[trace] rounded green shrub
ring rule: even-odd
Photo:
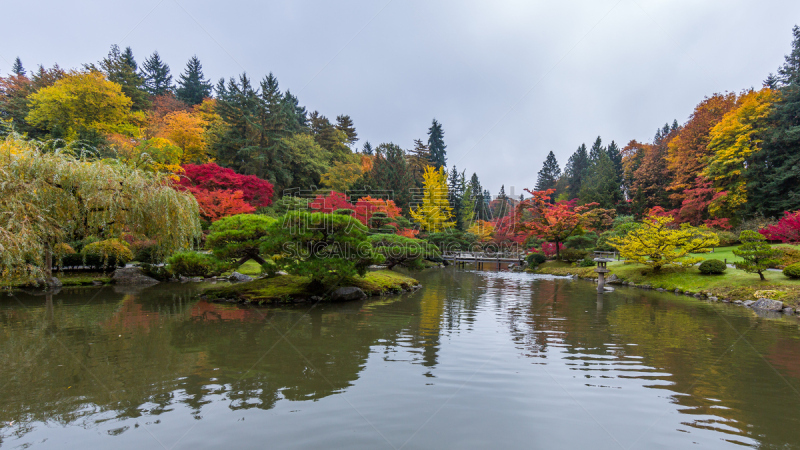
[[[200,276],[204,277],[218,275],[227,269],[227,265],[212,255],[191,251],[177,252],[167,259],[167,263],[170,273],[177,276]]]
[[[786,266],[783,270],[783,274],[788,277],[794,279],[800,279],[800,262],[796,263]]]
[[[527,256],[526,259],[527,262],[530,267],[536,267],[546,261],[546,257],[543,253],[540,252],[536,253],[532,253]]]
[[[593,259],[589,258],[585,258],[585,259],[579,261],[578,264],[579,267],[592,267],[596,265],[595,261]]]
[[[569,248],[565,248],[560,251],[560,258],[564,261],[572,263],[578,261],[587,257],[588,252],[583,250]]]
[[[709,259],[702,262],[699,267],[699,271],[704,274],[723,274],[727,267],[723,261],[714,259]]]

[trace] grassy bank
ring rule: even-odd
[[[309,300],[311,296],[325,294],[312,292],[309,278],[291,275],[284,275],[270,278],[259,279],[250,282],[221,286],[214,286],[207,289],[203,294],[210,300],[232,299],[255,303],[284,303]],[[420,283],[415,279],[396,272],[385,270],[369,272],[364,278],[357,277],[342,283],[341,286],[353,286],[361,288],[368,296],[373,296],[406,291]]]
[[[621,280],[639,285],[648,285],[655,289],[660,288],[672,291],[676,289],[687,292],[702,293],[722,299],[739,300],[755,300],[754,292],[764,290],[775,290],[783,293],[781,300],[793,307],[800,305],[800,280],[793,280],[786,277],[780,272],[772,271],[765,272],[766,281],[760,281],[758,275],[731,268],[727,269],[723,275],[707,275],[700,273],[696,266],[687,269],[671,268],[664,268],[657,274],[644,265],[614,262],[607,265],[612,274],[617,275]],[[558,275],[576,275],[583,278],[597,278],[592,267],[585,268],[573,267],[566,263],[551,261],[539,266],[534,272]]]

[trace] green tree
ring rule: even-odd
[[[251,259],[262,265],[267,262],[260,256],[262,241],[267,235],[270,227],[277,220],[263,215],[251,214],[241,214],[223,218],[211,224],[206,241],[206,247],[212,251],[216,257],[222,260],[229,260],[236,259],[235,267],[237,267]]]
[[[557,182],[561,175],[561,170],[554,154],[551,150],[547,156],[542,168],[538,173],[537,182],[535,188],[538,191],[542,191],[555,188]]]
[[[392,143],[383,143],[376,147],[372,168],[360,182],[356,184],[354,188],[367,188],[384,190],[392,193],[396,205],[407,212],[412,199],[412,191],[415,186],[403,149]]]
[[[143,235],[158,241],[158,251],[162,256],[181,249],[188,248],[201,233],[198,204],[191,194],[174,190],[167,176],[147,172],[122,164],[76,158],[65,151],[44,151],[33,143],[13,138],[0,141],[0,212],[0,260],[0,282],[5,284],[51,276],[53,247],[57,244],[93,236],[104,238],[118,237],[124,232]]]
[[[740,234],[739,239],[742,244],[738,248],[733,250],[734,254],[744,259],[744,261],[734,263],[736,268],[751,273],[757,273],[760,277],[760,281],[767,281],[763,273],[767,269],[780,263],[781,251],[771,247],[762,234],[751,230],[743,230]]]
[[[566,177],[568,184],[567,192],[569,199],[578,198],[583,182],[585,178],[587,169],[589,165],[589,158],[585,144],[582,144],[570,157],[565,168],[564,174]]]
[[[186,66],[184,73],[180,74],[176,91],[176,97],[181,100],[190,105],[196,105],[202,103],[204,99],[210,97],[212,89],[211,83],[205,79],[202,69],[202,64],[196,55],[191,57]]]
[[[602,140],[600,136],[598,136],[589,151],[589,159],[590,163],[597,162],[595,161],[599,160],[601,153],[605,153],[605,149],[602,145]]]
[[[597,160],[593,160],[587,171],[587,175],[579,194],[580,201],[583,203],[598,203],[601,208],[612,209],[622,200],[622,192],[620,188],[620,181],[617,176],[613,163],[604,150],[599,155]]]
[[[616,175],[621,184],[624,176],[622,162],[622,155],[620,150],[616,143],[612,140],[606,149],[606,153],[611,160]]]
[[[450,205],[452,209],[452,215],[455,220],[457,229],[462,230],[464,229],[464,225],[462,219],[463,198],[465,189],[463,173],[459,173],[455,165],[454,165],[450,172],[448,180],[448,186],[450,201]]]
[[[262,245],[262,253],[281,255],[276,260],[277,265],[292,274],[310,277],[316,289],[330,288],[351,277],[365,275],[370,265],[382,263],[384,259],[370,246],[367,227],[350,215],[301,212],[288,212],[284,217],[271,225]]]
[[[158,52],[156,50],[150,57],[146,59],[142,65],[142,75],[144,79],[144,84],[145,88],[150,95],[157,96],[172,92],[173,89],[172,78],[169,65],[162,61]]]
[[[130,47],[126,47],[124,51],[120,51],[120,48],[116,44],[112,46],[108,56],[99,63],[101,69],[106,75],[109,81],[113,82],[120,85],[124,94],[131,99],[133,111],[140,111],[146,109],[150,104],[148,95],[145,89],[144,78],[138,71],[138,67]],[[94,66],[90,65],[86,68],[93,70]]]
[[[290,153],[289,164],[289,170],[291,178],[288,182],[288,187],[297,187],[307,189],[312,186],[318,186],[324,174],[330,170],[330,153],[323,149],[309,134],[295,134],[283,139]],[[355,168],[358,169],[357,163]]]
[[[346,142],[348,145],[352,145],[359,140],[352,120],[349,115],[340,115],[336,117],[337,125],[334,127],[338,130],[344,133],[346,137]]]
[[[373,154],[373,149],[371,143],[368,141],[366,141],[363,146],[362,151],[363,154],[368,156],[372,156]]]
[[[18,76],[25,77],[26,75],[26,71],[23,66],[20,58],[18,57],[17,56],[12,66],[11,71],[14,74]]]
[[[410,238],[394,234],[374,234],[369,236],[369,240],[376,252],[384,257],[384,263],[390,271],[397,266],[412,270],[419,270],[424,269],[424,260],[440,257],[441,255],[436,246],[425,241],[418,239]]]
[[[430,161],[434,168],[440,168],[446,166],[446,146],[443,139],[444,133],[441,123],[440,123],[434,118],[431,126],[428,131],[428,146],[430,154]]]

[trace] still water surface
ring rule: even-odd
[[[480,272],[450,268],[417,274],[425,287],[415,293],[345,304],[269,309],[248,309],[196,300],[197,285],[161,285],[141,290],[112,287],[65,290],[51,297],[20,294],[0,297],[0,444],[5,448],[131,448],[191,449],[217,447],[256,448],[590,448],[594,449],[711,448],[800,448],[800,327],[795,319],[765,320],[746,309],[670,295],[623,288],[599,298],[588,282],[503,272]]]

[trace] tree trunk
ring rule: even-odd
[[[45,255],[44,262],[45,268],[44,272],[45,278],[45,284],[50,285],[52,278],[52,251],[49,242],[45,242]]]
[[[763,281],[767,281],[764,275],[763,276],[763,272],[759,271],[758,273],[760,277],[760,280]]]
[[[559,241],[555,241],[556,253],[556,260],[560,260],[560,256]]]

